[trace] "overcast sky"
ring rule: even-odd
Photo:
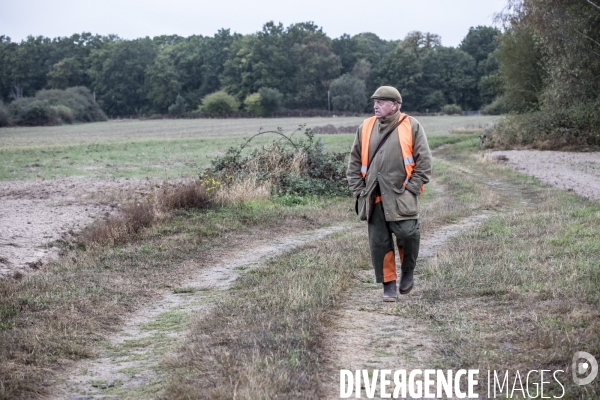
[[[494,14],[504,8],[505,0],[306,0],[279,1],[267,0],[215,0],[209,1],[171,0],[0,0],[0,35],[5,35],[18,42],[30,35],[41,35],[49,37],[65,36],[86,31],[104,35],[113,33],[127,39],[165,34],[213,36],[220,28],[230,28],[232,32],[247,34],[259,31],[266,21],[282,22],[286,26],[298,22],[312,21],[323,28],[329,37],[335,38],[345,33],[352,35],[363,32],[373,32],[385,40],[402,39],[410,31],[417,30],[439,34],[444,46],[457,46],[472,26],[492,25]]]

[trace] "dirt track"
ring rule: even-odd
[[[600,152],[580,153],[552,151],[518,150],[496,151],[488,154],[493,157],[512,166],[520,172],[534,176],[545,183],[560,189],[572,191],[582,196],[600,201]]]
[[[176,351],[186,333],[176,330],[148,329],[148,326],[158,326],[161,318],[173,312],[188,315],[194,315],[198,318],[208,312],[214,305],[215,298],[224,295],[240,274],[245,273],[260,266],[265,259],[295,248],[305,243],[321,239],[333,233],[349,228],[348,223],[287,235],[276,239],[266,238],[250,240],[240,247],[236,247],[235,251],[225,250],[209,259],[194,263],[196,273],[181,285],[190,291],[186,293],[168,292],[152,304],[150,308],[143,308],[129,318],[127,323],[119,333],[110,338],[110,343],[99,358],[81,361],[74,366],[57,382],[54,399],[86,399],[107,398],[105,390],[118,385],[118,398],[134,397],[133,392],[147,390],[163,377],[157,377],[157,366],[167,357],[176,357]],[[168,344],[161,343],[161,334],[168,337]],[[143,347],[139,345],[140,340],[144,340]]]

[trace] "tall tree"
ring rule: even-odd
[[[481,78],[479,79],[478,86],[479,95],[483,104],[489,104],[504,93],[504,83],[499,68],[499,63],[498,59],[499,49],[496,49],[495,51],[489,54],[487,58],[479,63],[477,72]]]
[[[461,50],[469,54],[476,61],[476,79],[478,83],[478,93],[473,94],[474,100],[471,102],[473,107],[483,104],[487,104],[494,100],[502,91],[501,79],[499,78],[498,65],[495,52],[498,47],[498,40],[501,33],[499,29],[487,26],[478,26],[475,28],[471,27],[469,31],[458,47]]]
[[[14,99],[24,96],[33,96],[39,90],[45,88],[46,84],[46,76],[52,64],[51,53],[51,39],[40,36],[36,37],[30,36],[15,47],[7,40],[3,45],[3,77],[4,85],[8,86],[9,93],[3,93],[4,96]]]
[[[600,109],[600,4],[594,0],[508,0],[508,6],[498,19],[504,24],[506,32],[501,38],[497,55],[504,86],[504,105],[519,113],[510,117],[507,124],[498,126],[499,141],[504,140],[508,143],[544,144],[545,148],[552,147],[600,146],[598,132]],[[514,135],[516,129],[520,134]]]
[[[294,24],[287,28],[282,25],[269,22],[263,26],[262,31],[254,35],[249,35],[236,39],[231,46],[221,77],[221,81],[226,91],[235,94],[240,101],[265,86],[279,90],[284,96],[287,106],[303,108],[325,107],[327,100],[327,89],[329,82],[339,76],[341,65],[339,59],[331,49],[331,40],[313,22]]]
[[[463,51],[450,47],[438,47],[427,53],[423,59],[423,72],[421,84],[431,95],[438,91],[444,94],[445,103],[450,104],[456,104],[460,106],[464,109],[476,109],[479,107],[477,95],[477,81],[475,73],[476,62],[470,55]],[[427,95],[422,98],[420,108],[431,108],[435,109],[444,105],[439,103],[439,94],[435,94],[435,98],[428,99]],[[437,104],[425,104],[430,100],[435,100]]]
[[[332,81],[346,74],[366,83],[365,96],[373,91],[376,85],[387,84],[398,86],[403,95],[406,109],[436,109],[448,102],[459,102],[464,108],[476,108],[482,101],[489,102],[503,90],[509,80],[498,76],[509,76],[506,66],[502,75],[498,73],[498,60],[508,57],[501,50],[491,51],[496,42],[490,39],[498,30],[486,27],[472,28],[460,45],[467,53],[460,50],[441,50],[441,38],[436,34],[416,31],[409,33],[402,41],[387,41],[370,32],[331,39],[312,21],[285,26],[268,21],[261,31],[250,35],[231,34],[229,30],[221,30],[212,37],[167,35],[133,40],[122,40],[115,36],[101,36],[85,33],[52,39],[40,37],[30,37],[20,43],[13,43],[5,36],[0,36],[0,97],[7,100],[21,96],[31,96],[42,88],[61,89],[76,86],[86,86],[96,93],[108,115],[127,115],[154,112],[166,113],[180,95],[179,104],[186,104],[189,109],[195,109],[206,95],[221,90],[233,95],[240,101],[264,88],[271,88],[281,94],[285,106],[292,108],[326,108],[327,93]],[[469,59],[476,63],[475,67],[469,64]],[[466,65],[474,70],[465,72]],[[426,69],[427,79],[422,76]],[[471,76],[476,77],[474,86]]]
[[[16,57],[16,53],[18,48],[18,44],[11,41],[11,38],[3,35],[0,38],[0,101],[4,100],[5,101],[11,99],[11,94],[15,90],[14,85],[18,84],[13,77],[13,64]],[[22,89],[18,89],[21,96],[22,94]],[[16,97],[21,97],[17,95]]]
[[[400,45],[406,49],[411,51],[418,57],[416,58],[421,58],[431,50],[442,45],[441,41],[441,37],[439,35],[427,32],[424,33],[419,31],[413,31],[408,33],[406,37],[401,41]]]
[[[469,31],[458,47],[461,50],[471,55],[478,64],[487,59],[489,54],[493,52],[498,46],[497,38],[501,33],[499,29],[487,26],[478,26],[475,28],[471,27]]]
[[[367,61],[372,65],[378,64],[386,54],[395,49],[397,43],[393,41],[387,41],[383,40],[373,33],[359,33],[351,37],[347,33],[332,41],[332,51],[339,57],[342,66],[341,73],[343,74],[351,72],[357,62],[362,59]]]
[[[148,98],[148,88],[146,84],[146,71],[149,65],[153,65],[157,52],[157,46],[151,39],[147,38],[125,41],[118,41],[110,42],[100,49],[92,51],[90,56],[91,64],[89,72],[92,82],[92,86],[98,95],[104,110],[110,115],[141,115],[150,110],[151,103]]]
[[[292,49],[293,60],[298,67],[294,78],[294,94],[289,96],[288,105],[300,108],[325,108],[327,104],[327,90],[331,81],[340,75],[341,65],[339,57],[331,50],[331,40],[318,27],[311,23],[292,25],[288,31],[295,43]],[[301,33],[297,34],[300,29]]]
[[[93,35],[87,32],[79,34],[74,34],[69,37],[60,37],[52,40],[52,48],[51,67],[47,74],[47,87],[57,89],[64,89],[68,87],[79,86],[83,86],[90,87],[91,81],[88,72],[90,66],[89,61],[89,56],[92,50],[100,49],[105,43],[119,39],[114,35],[105,36]]]
[[[65,58],[54,64],[51,69],[47,74],[47,86],[53,89],[63,89],[88,83],[86,86],[89,86],[87,76],[87,72],[82,61],[75,57],[65,57]]]
[[[167,113],[170,105],[174,104],[183,87],[180,79],[182,75],[176,68],[174,60],[175,45],[166,45],[159,51],[153,64],[146,69],[146,75],[145,84],[147,87],[147,93],[148,99],[152,105],[153,111],[157,113]]]
[[[398,45],[395,51],[388,53],[379,64],[374,67],[368,84],[371,94],[377,86],[388,85],[396,87],[401,93],[403,100],[403,108],[407,110],[416,110],[419,106],[419,99],[422,95],[422,91],[419,86],[419,84],[422,74],[422,66],[416,55],[412,52]]]
[[[212,38],[207,37],[202,41],[203,46],[202,49],[203,61],[201,69],[201,74],[202,78],[198,90],[199,99],[210,93],[213,93],[221,87],[220,76],[224,69],[224,64],[229,55],[230,48],[234,41],[242,36],[238,34],[231,34],[229,29],[220,29]],[[194,79],[190,74],[188,79]]]
[[[257,92],[259,88],[264,87],[276,88],[286,95],[292,92],[292,78],[296,69],[291,54],[291,43],[287,42],[285,36],[286,31],[282,24],[277,24],[269,22],[263,26],[262,31],[255,34],[237,38],[231,45],[229,55],[224,63],[223,71],[220,77],[222,85],[227,92],[235,95],[240,100],[245,99],[249,94]]]
[[[341,66],[342,66],[341,73],[345,74],[351,71],[358,59],[357,48],[357,42],[353,40],[351,36],[347,34],[344,34],[338,38],[332,40],[332,49],[335,54],[340,58]]]

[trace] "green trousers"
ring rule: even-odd
[[[419,250],[420,238],[419,221],[416,219],[397,221],[386,221],[381,201],[375,205],[368,222],[368,233],[371,256],[377,283],[386,283],[397,279],[396,266],[392,233],[395,235],[397,244],[399,250],[402,270],[407,271],[414,270]]]

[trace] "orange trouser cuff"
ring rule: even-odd
[[[393,251],[389,251],[384,257],[383,263],[383,267],[384,283],[385,283],[397,280],[396,265],[394,253]]]

